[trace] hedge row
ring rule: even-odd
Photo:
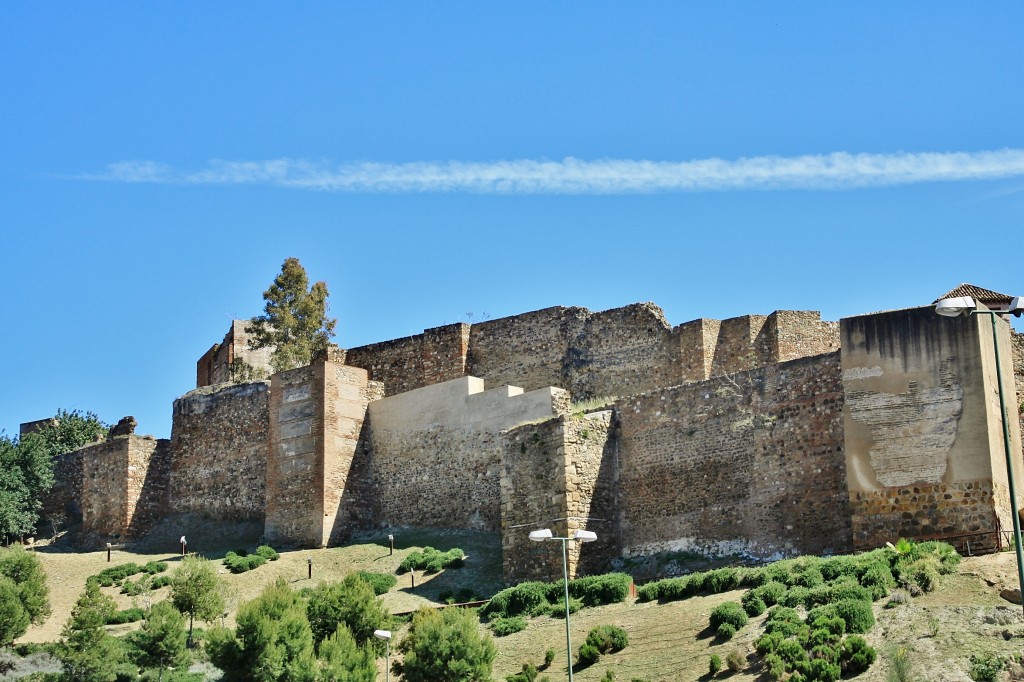
[[[230,569],[233,573],[243,573],[258,567],[269,561],[274,561],[278,559],[279,555],[273,548],[268,545],[261,545],[251,554],[245,550],[229,551],[225,556],[223,560],[224,565]]]
[[[427,573],[437,573],[447,568],[460,568],[466,555],[459,547],[444,552],[428,546],[421,551],[415,551],[408,555],[401,563],[397,572],[401,574],[414,570],[421,570]]]
[[[498,592],[481,611],[482,615],[492,620],[520,616],[534,616],[547,615],[564,616],[564,581],[551,582],[529,581]],[[569,581],[570,612],[586,607],[622,602],[628,596],[632,578],[625,573],[610,573],[596,576],[588,576]]]

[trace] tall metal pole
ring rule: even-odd
[[[985,311],[975,311],[976,314],[984,312],[990,316],[991,321],[995,354],[995,363],[1004,446],[1012,515],[1019,587],[1022,599],[1022,608],[1024,608],[1024,557],[1022,551],[1021,528],[1015,486],[1013,459],[1007,414],[1004,396],[998,339],[998,332],[995,312]]]
[[[573,682],[573,674],[572,655],[570,633],[570,609],[568,585],[567,562],[567,543],[569,538],[560,538],[562,546],[563,562],[564,593],[565,607],[566,640],[567,650],[568,676],[569,682]]]
[[[390,682],[390,640],[386,640],[386,682]]]

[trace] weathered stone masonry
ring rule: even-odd
[[[898,539],[970,536],[973,549],[995,546],[995,529],[1010,527],[990,327],[972,319],[945,320],[928,307],[825,322],[813,311],[779,311],[724,320],[698,319],[672,328],[652,303],[599,312],[560,307],[474,324],[445,325],[414,336],[331,353],[302,368],[273,375],[271,381],[203,386],[176,401],[170,447],[101,444],[68,458],[63,469],[84,472],[80,496],[85,526],[95,534],[125,538],[140,533],[157,513],[191,512],[212,518],[263,521],[267,540],[282,545],[320,546],[338,543],[360,530],[392,526],[451,527],[501,532],[505,573],[509,580],[558,577],[562,563],[558,543],[530,543],[526,534],[542,526],[564,535],[583,527],[598,532],[599,542],[570,547],[570,572],[600,571],[610,559],[668,551],[741,552],[760,557],[850,551]],[[222,343],[203,356],[197,367],[198,384],[226,379],[232,358],[261,363],[244,345],[244,323],[235,323]],[[1024,341],[1000,323],[1007,389],[1024,374]],[[1020,423],[1013,419],[1014,450],[1020,452]],[[569,405],[589,397],[592,408]]]

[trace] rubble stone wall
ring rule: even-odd
[[[619,484],[623,554],[628,555],[684,550],[712,553],[742,552],[761,557],[793,554],[843,551],[850,548],[846,479],[841,444],[841,390],[837,352],[639,395],[617,401]]]
[[[172,427],[169,507],[173,513],[198,513],[225,520],[263,520],[266,502],[265,487],[269,431],[269,380],[241,384],[220,384],[191,391],[174,402]]]

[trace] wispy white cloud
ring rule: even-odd
[[[101,173],[83,174],[80,178],[101,181],[198,185],[260,185],[334,192],[463,192],[501,194],[618,194],[738,190],[799,189],[836,190],[946,181],[983,180],[1024,176],[1024,149],[1006,149],[994,151],[926,153],[856,154],[844,152],[790,157],[766,156],[727,160],[716,158],[675,162],[619,159],[582,160],[571,157],[558,161],[528,159],[485,162],[454,161],[394,163],[365,162],[341,164],[285,159],[258,161],[212,161],[199,170],[181,170],[153,161],[126,161],[108,165]]]

